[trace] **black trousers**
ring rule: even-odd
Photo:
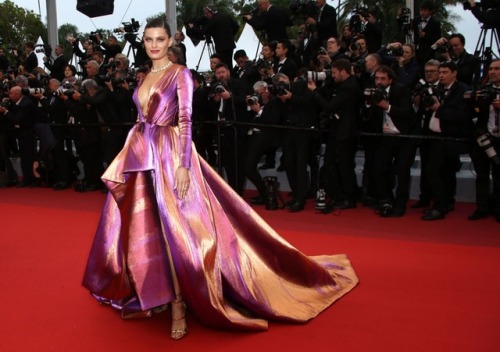
[[[476,189],[476,202],[477,208],[488,209],[489,205],[490,193],[493,197],[493,206],[495,210],[500,210],[500,165],[493,164],[490,159],[482,149],[477,145],[475,145],[471,154],[471,157],[476,174],[476,179],[475,183]],[[493,138],[492,143],[497,153],[500,154],[500,138]],[[492,176],[492,190],[490,186],[490,173]]]
[[[435,208],[440,211],[444,212],[448,206],[454,203],[454,198],[457,184],[456,175],[460,168],[460,152],[457,147],[457,142],[452,142],[439,140],[429,141],[429,145],[428,174],[427,174],[429,185],[430,185]]]
[[[334,200],[345,199],[350,202],[356,202],[357,196],[357,180],[355,172],[355,155],[357,147],[357,139],[353,137],[338,141],[334,138],[334,133],[330,133],[326,145],[323,169],[323,177],[325,180],[327,194]]]
[[[18,141],[19,146],[20,158],[21,169],[23,176],[23,182],[29,184],[34,181],[33,169],[33,165],[35,158],[35,144],[34,133],[32,128],[25,128],[21,129],[15,129],[15,135]]]
[[[220,137],[220,146],[219,166],[225,171],[227,182],[239,195],[243,195],[245,177],[244,166],[246,155],[246,135],[241,133],[239,130],[232,127],[221,128]]]
[[[284,135],[283,145],[284,163],[288,181],[295,199],[299,201],[305,201],[309,187],[309,176],[307,168],[313,142],[316,137],[314,133],[296,130],[287,130]]]
[[[244,165],[245,176],[254,184],[261,196],[266,195],[266,187],[258,168],[258,164],[261,158],[268,150],[274,146],[274,142],[273,133],[262,132],[254,133],[248,137],[246,159]]]
[[[425,140],[419,145],[420,165],[420,183],[419,181],[420,189],[420,194],[419,199],[424,202],[430,202],[432,197],[432,192],[431,187],[429,182],[428,169],[428,162],[430,154],[430,148],[429,141]]]
[[[387,137],[382,139],[377,149],[375,158],[377,167],[375,173],[378,199],[386,201],[394,201],[395,206],[405,207],[406,203],[409,198],[411,178],[411,167],[415,159],[417,145],[414,141],[393,137]],[[394,196],[392,189],[394,177],[397,181],[396,191]]]

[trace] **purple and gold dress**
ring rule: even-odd
[[[134,99],[139,111],[137,124],[132,128],[122,150],[108,168],[102,178],[109,190],[88,260],[83,284],[99,301],[108,303],[122,311],[122,317],[149,316],[154,309],[174,300],[175,296],[168,253],[171,258],[183,297],[191,314],[200,322],[214,328],[265,330],[269,320],[304,322],[316,316],[335,301],[355,287],[358,280],[346,255],[306,256],[283,239],[196,153],[191,141],[191,118],[192,80],[190,71],[183,66],[172,65],[151,89],[146,117],[141,110],[136,89]],[[179,165],[190,169],[190,187],[184,199],[180,199],[174,187],[174,174]]]

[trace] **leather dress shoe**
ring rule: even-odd
[[[396,206],[393,208],[392,217],[400,217],[404,216],[406,211],[405,207],[402,207]]]
[[[82,182],[76,185],[75,184],[74,190],[78,192],[85,192],[98,190],[99,188],[97,185],[88,183],[86,182]]]
[[[473,221],[481,219],[488,217],[489,214],[487,210],[481,208],[477,208],[472,214],[468,216],[468,220]]]
[[[438,210],[433,208],[429,212],[425,213],[424,214],[421,218],[422,220],[429,221],[437,220],[446,218],[444,212],[442,212]]]
[[[250,203],[254,205],[264,205],[266,201],[266,198],[263,196],[259,196],[261,195],[254,197],[251,198]]]
[[[305,202],[303,201],[296,200],[286,206],[287,209],[291,212],[297,212],[303,210],[305,206]]]
[[[332,208],[335,209],[347,209],[356,208],[356,203],[351,201],[345,200],[341,200],[343,201],[338,201],[334,203],[333,202]]]
[[[430,206],[430,201],[426,201],[419,199],[421,200],[419,200],[410,206],[411,208],[416,209],[421,208],[425,208]]]
[[[17,183],[15,187],[18,188],[23,188],[28,187],[32,185],[32,183],[30,182],[20,181],[22,182]]]

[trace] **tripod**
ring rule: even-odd
[[[206,37],[205,40],[199,59],[195,69],[198,73],[199,66],[205,52],[206,49],[208,52],[209,58],[212,56],[215,51],[214,49],[214,45],[211,39],[212,38]]]
[[[480,58],[481,62],[481,77],[485,77],[489,66],[494,56],[497,58],[499,57],[493,53],[493,45],[496,45],[497,51],[500,49],[500,42],[499,37],[498,28],[492,28],[483,25],[475,48],[474,55]]]

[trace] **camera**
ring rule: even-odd
[[[102,38],[102,33],[98,31],[97,31],[90,32],[89,37],[89,38],[93,43],[97,43],[98,44],[100,42],[97,37]]]
[[[492,137],[490,133],[486,132],[479,132],[479,130],[477,134],[476,140],[479,146],[486,154],[490,160],[494,165],[499,166],[500,164],[500,156],[498,155],[492,142]]]
[[[401,47],[392,49],[391,50],[390,52],[392,56],[396,56],[398,57],[403,56],[403,49],[404,48]]]
[[[353,66],[354,71],[356,75],[360,75],[366,72],[366,63],[365,59],[360,59],[356,61],[356,62]]]
[[[260,12],[258,7],[255,7],[248,12],[240,14],[240,16],[251,15],[253,17],[258,16]],[[248,19],[245,17],[242,18],[243,22],[248,22]]]
[[[357,35],[361,33],[362,31],[362,24],[361,17],[367,17],[369,12],[368,9],[360,7],[360,3],[355,3],[354,8],[352,12],[352,14],[349,20],[349,27],[353,35]]]
[[[123,27],[123,31],[126,33],[133,33],[138,32],[138,31],[140,28],[140,23],[133,18],[131,18],[131,22],[122,22]],[[120,33],[122,32],[122,28],[116,28],[112,30],[115,33]]]
[[[10,101],[8,100],[1,100],[0,103],[0,107],[8,108],[10,104]]]
[[[416,85],[413,91],[413,95],[419,95],[421,98],[421,103],[425,108],[429,108],[436,102],[439,92],[438,93],[437,88],[426,82],[421,78]]]
[[[247,105],[250,106],[254,105],[258,103],[259,103],[259,96],[255,94],[253,95],[252,95],[248,98],[246,100]]]
[[[254,66],[258,69],[256,70],[267,69],[271,68],[271,63],[262,58],[261,58],[255,62]]]
[[[323,211],[326,207],[326,193],[325,189],[321,188],[319,188],[316,192],[316,200],[315,209],[318,210]]]
[[[369,104],[376,104],[382,101],[383,100],[388,100],[388,95],[385,87],[379,86],[381,87],[370,88],[366,88],[364,91],[364,95],[365,101]]]
[[[45,93],[45,89],[43,88],[22,88],[22,94],[27,95],[39,94],[43,94]]]
[[[39,45],[35,45],[35,52],[38,53],[45,53],[45,51],[43,45],[37,44]]]
[[[327,51],[324,47],[320,47],[316,53],[316,56],[323,55],[328,55],[328,53]]]
[[[474,101],[480,103],[484,103],[491,104],[499,95],[500,97],[500,90],[495,89],[491,84],[487,84],[483,89],[476,91],[469,91],[465,92],[463,96],[464,98],[465,99]]]
[[[61,87],[56,90],[56,91],[52,93],[52,96],[59,96],[64,95],[70,97],[75,93],[75,90],[73,88],[69,88]]]
[[[325,70],[321,72],[311,71],[307,71],[307,76],[305,77],[308,81],[311,80],[316,82],[319,81],[323,81],[327,79],[329,77],[331,77],[331,70]]]
[[[277,96],[281,96],[285,95],[287,90],[290,91],[290,83],[280,82],[275,85],[269,85],[269,89],[271,93]]]
[[[266,187],[265,206],[266,210],[275,210],[279,208],[283,208],[284,204],[283,200],[280,193],[280,185],[276,176],[264,176],[263,180]],[[280,199],[281,205],[278,202]]]
[[[209,94],[219,94],[224,92],[225,90],[225,86],[222,82],[218,81],[213,81],[211,82],[206,82],[205,86],[209,92]]]

